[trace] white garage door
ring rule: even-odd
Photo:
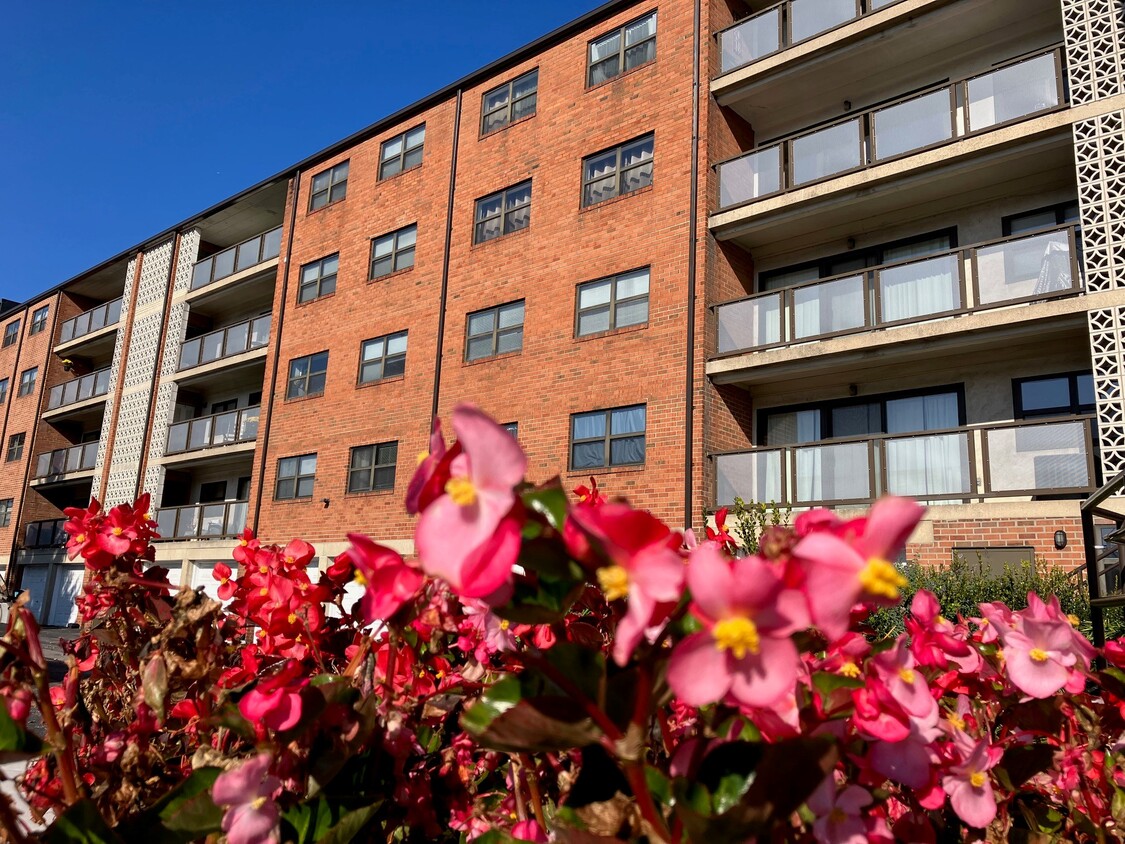
[[[218,601],[217,591],[220,584],[213,576],[213,571],[216,564],[214,561],[193,561],[191,571],[190,588],[195,589],[202,587],[206,596]],[[234,569],[234,565],[229,566]]]
[[[47,621],[47,626],[63,626],[77,622],[78,614],[76,599],[81,595],[85,571],[83,566],[60,566],[56,569]]]
[[[21,580],[21,588],[29,594],[30,599],[27,606],[37,621],[42,623],[43,619],[41,614],[45,604],[49,567],[44,565],[24,567]]]

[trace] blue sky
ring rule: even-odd
[[[7,271],[0,274],[0,297],[23,301],[287,166],[600,5],[602,0],[494,0],[389,3],[384,0],[203,0],[190,4],[159,0],[59,0],[52,2],[3,2],[3,35],[0,39],[0,151],[5,165],[8,198],[0,211],[0,249]]]

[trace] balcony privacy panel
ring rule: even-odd
[[[866,324],[864,276],[859,275],[799,288],[792,291],[795,323],[793,339],[798,340],[862,327]]]
[[[718,350],[720,354],[741,350],[747,350],[779,342],[782,338],[781,330],[782,308],[782,292],[728,304],[718,308]]]
[[[1089,474],[1086,433],[1088,424],[1084,421],[1074,421],[988,430],[984,432],[987,448],[990,483],[988,488],[993,492],[1036,490],[1085,490],[1092,487],[1092,479]]]
[[[747,20],[725,31],[720,34],[721,70],[724,73],[749,63],[779,50],[781,46],[780,37],[780,6]]]
[[[850,442],[792,448],[796,466],[796,503],[842,502],[868,500],[874,496],[870,481],[869,442]]]
[[[781,176],[781,146],[774,146],[721,164],[719,168],[720,194],[720,207],[725,208],[779,191],[782,185]]]
[[[862,121],[857,118],[795,139],[791,142],[792,154],[792,179],[795,186],[861,167],[862,131]]]
[[[950,94],[947,87],[932,93],[873,112],[872,119],[875,138],[875,158],[886,159],[906,152],[949,140],[953,137]]]
[[[789,7],[791,34],[791,43],[797,43],[857,17],[857,0],[791,0]]]
[[[968,434],[963,432],[886,440],[885,445],[887,480],[887,493],[929,499],[962,497],[972,494]]]
[[[969,130],[975,131],[1059,105],[1059,92],[1055,56],[1053,52],[969,80],[966,84],[969,113]]]
[[[979,304],[990,304],[1044,295],[1052,292],[1069,290],[1074,287],[1069,237],[1067,231],[1056,231],[978,249],[976,253]]]
[[[960,283],[959,267],[960,255],[955,253],[877,271],[877,282],[880,306],[879,322],[889,322],[912,319],[959,309],[963,306]]]
[[[737,496],[748,502],[779,502],[783,500],[782,476],[782,451],[759,451],[716,456],[717,498],[720,505],[733,504]]]

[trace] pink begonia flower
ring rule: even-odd
[[[532,819],[528,819],[517,823],[512,829],[510,834],[513,839],[518,841],[537,842],[548,842],[548,837],[539,826],[536,820]]]
[[[429,445],[429,451],[421,455],[418,467],[409,484],[405,501],[407,512],[411,515],[415,515],[422,511],[443,492],[444,482],[441,487],[436,485],[440,479],[437,471],[438,467],[446,457],[446,448],[439,419],[434,419]]]
[[[935,787],[936,764],[940,761],[932,745],[942,734],[939,712],[935,707],[933,712],[921,717],[911,717],[908,722],[908,733],[904,739],[895,742],[877,741],[872,743],[869,761],[871,768],[889,779],[916,790]]]
[[[212,790],[212,799],[218,805],[225,805],[229,807],[224,815],[221,828],[226,833],[228,844],[263,844],[279,841],[279,828],[280,810],[272,798],[282,789],[282,782],[277,778],[267,774],[272,760],[269,754],[263,753],[216,777]]]
[[[754,556],[728,562],[714,543],[706,543],[692,552],[687,577],[693,598],[692,611],[706,629],[685,638],[673,651],[666,676],[674,693],[685,704],[701,706],[730,696],[746,706],[771,707],[792,692],[798,676],[799,652],[789,636],[799,628],[786,613],[785,602],[779,600],[787,591],[776,567]]]
[[[869,663],[876,677],[884,684],[891,695],[907,714],[915,718],[927,718],[937,712],[937,704],[922,674],[915,669],[915,661],[908,647],[903,641],[899,639],[893,647],[875,656]]]
[[[807,532],[793,550],[793,555],[804,563],[807,574],[806,588],[813,621],[830,640],[835,640],[848,631],[852,606],[861,601],[892,603],[899,599],[906,580],[891,562],[901,550],[924,513],[924,508],[908,498],[884,497],[875,503],[866,518],[845,522],[808,514],[798,530]]]
[[[487,663],[493,653],[516,650],[517,641],[509,623],[493,613],[487,604],[478,600],[468,599],[463,602],[465,619],[461,627],[462,634],[458,639],[457,645],[461,650],[473,653],[478,662]]]
[[[955,625],[941,615],[939,603],[933,593],[927,590],[918,590],[911,603],[911,615],[906,618],[905,623],[910,642],[911,651],[918,663],[926,667],[944,669],[951,661],[959,664],[963,672],[974,672],[979,667],[980,657],[967,643],[967,629],[962,625]]]
[[[997,809],[988,771],[1002,760],[1003,751],[983,741],[976,745],[972,752],[960,765],[950,768],[942,783],[945,792],[949,795],[951,805],[955,813],[968,825],[977,828],[985,828],[995,819]]]
[[[458,595],[465,597],[490,598],[510,584],[512,569],[520,552],[522,519],[516,515],[517,503],[514,487],[522,481],[527,467],[527,458],[514,438],[477,408],[460,404],[452,413],[452,424],[462,451],[448,463],[449,476],[440,495],[422,510],[415,534],[415,542],[423,569],[429,574],[443,578]]]
[[[283,731],[291,728],[299,722],[303,708],[301,692],[310,681],[299,661],[289,659],[279,673],[264,678],[239,701],[239,711],[249,722],[277,731]]]
[[[807,801],[808,807],[817,817],[813,825],[813,833],[817,841],[823,844],[865,844],[868,840],[865,807],[874,802],[871,794],[865,789],[856,785],[850,785],[839,791],[834,776],[829,776]]]
[[[663,617],[656,617],[662,604],[672,604],[681,598],[684,580],[684,561],[678,550],[682,544],[682,538],[649,513],[620,503],[609,503],[594,507],[573,507],[568,520],[601,547],[610,564],[597,569],[595,576],[608,601],[628,598],[628,607],[615,632],[612,656],[619,665],[625,664],[649,628],[662,621]]]
[[[1069,628],[1056,623],[1024,619],[1021,625],[1022,631],[1013,629],[1001,633],[1005,661],[1009,678],[1016,688],[1033,698],[1044,699],[1052,696],[1068,684],[1073,666],[1077,663],[1077,657],[1072,651],[1073,643]]]
[[[360,615],[366,625],[378,620],[388,620],[405,604],[413,599],[424,582],[423,574],[405,562],[397,552],[373,542],[370,538],[359,534],[349,533],[348,538],[352,546],[336,558],[338,563],[342,555],[355,566],[355,580],[366,588],[357,605]]]

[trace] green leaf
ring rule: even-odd
[[[826,672],[815,672],[812,676],[813,684],[820,693],[822,697],[826,698],[838,689],[857,689],[864,687],[864,681],[859,678],[851,678],[841,674]]]
[[[1017,789],[1034,776],[1049,769],[1052,765],[1055,749],[1046,744],[1032,744],[1012,747],[1005,751],[999,766],[1007,776],[1012,790]]]
[[[528,671],[518,678],[510,676],[504,678],[490,688],[461,717],[461,726],[485,746],[507,752],[538,752],[569,749],[584,746],[598,740],[601,733],[571,698],[558,692],[547,693],[554,685],[536,672]]]
[[[43,753],[43,742],[36,734],[27,732],[16,722],[10,716],[6,706],[0,704],[0,762],[7,762],[20,761],[39,754]]]
[[[194,770],[189,777],[162,797],[151,807],[140,815],[121,825],[121,831],[127,840],[141,840],[154,837],[154,832],[158,833],[157,839],[163,844],[186,844],[204,837],[208,834],[220,831],[223,814],[221,807],[215,805],[211,797],[211,792],[215,780],[222,771],[214,766]]]
[[[59,815],[43,834],[42,841],[46,844],[123,844],[123,840],[110,829],[91,800],[83,800],[67,809],[63,814]]]
[[[600,697],[606,674],[606,662],[604,653],[569,642],[558,642],[546,652],[546,660],[564,676],[576,685],[589,700],[597,702]]]
[[[568,502],[566,494],[557,478],[548,485],[524,492],[521,497],[525,506],[532,510],[544,516],[548,523],[557,531],[562,532],[568,510]]]
[[[319,844],[347,844],[363,831],[375,815],[381,804],[380,802],[349,812],[342,817],[337,824],[330,828],[325,835],[316,839]]]

